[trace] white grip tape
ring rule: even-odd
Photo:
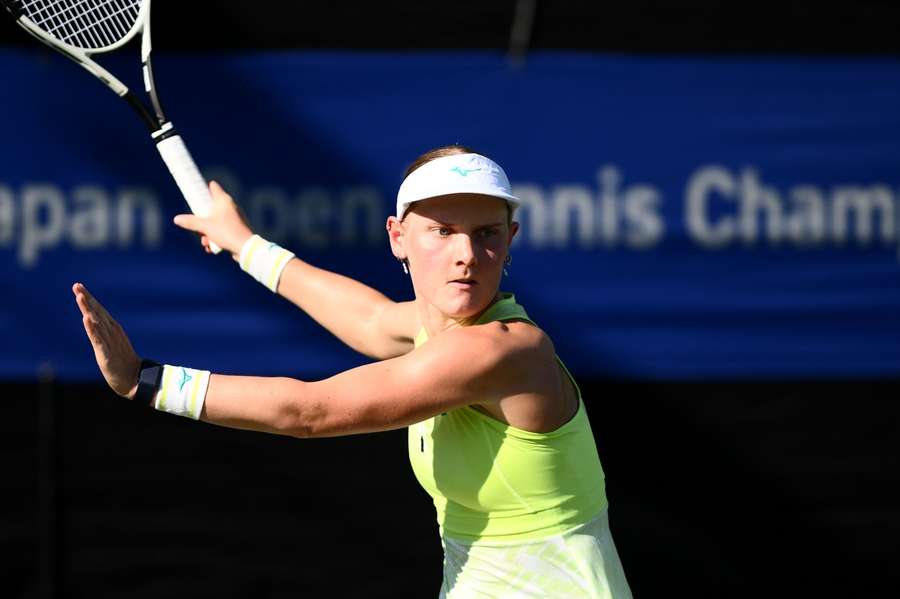
[[[196,166],[181,137],[175,134],[156,144],[159,152],[191,210],[196,216],[207,217],[211,210],[213,201],[206,182]],[[222,249],[210,241],[210,249],[217,255]]]

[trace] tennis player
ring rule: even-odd
[[[519,204],[499,164],[456,144],[427,152],[411,165],[397,195],[396,213],[386,220],[391,250],[411,279],[416,300],[396,303],[360,282],[312,266],[285,249],[254,235],[231,198],[213,182],[214,209],[208,218],[179,214],[175,224],[199,234],[207,251],[211,242],[230,252],[244,271],[293,303],[351,347],[377,361],[319,381],[223,375],[140,359],[120,326],[80,282],[72,287],[100,370],[115,393],[161,410],[224,426],[307,438],[365,433],[408,427],[408,454],[417,479],[434,500],[445,558],[441,598],[500,597],[631,598],[631,594],[609,529],[604,478],[584,402],[577,385],[556,355],[551,341],[510,294],[498,290],[518,224],[512,219]]]

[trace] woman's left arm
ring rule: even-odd
[[[504,327],[498,323],[476,327],[467,327],[445,332],[417,350],[399,357],[358,367],[321,381],[305,382],[289,378],[211,375],[200,418],[216,425],[301,437],[324,437],[364,433],[400,428],[459,406],[492,402],[533,388],[530,364],[537,348],[515,336],[504,337]],[[134,397],[140,360],[122,328],[82,285],[76,284],[73,288],[101,373],[115,392],[130,399]]]
[[[532,392],[535,387],[532,352],[541,350],[527,347],[518,337],[502,338],[504,327],[497,322],[494,326],[466,327],[442,333],[415,351],[398,357],[357,367],[321,381],[304,382],[293,379],[212,375],[201,419],[221,425],[303,437],[323,437],[365,433],[401,428],[462,405],[487,404],[514,395]]]

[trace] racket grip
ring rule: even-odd
[[[191,210],[197,216],[206,217],[210,214],[213,201],[206,181],[199,171],[180,135],[172,135],[155,144],[159,152]],[[215,254],[221,253],[221,248],[210,241],[210,250]]]

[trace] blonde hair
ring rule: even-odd
[[[451,144],[429,150],[418,157],[408,166],[404,174],[404,180],[414,171],[425,164],[433,160],[447,156],[460,154],[475,153],[479,153],[474,150],[466,146],[459,144]]]

